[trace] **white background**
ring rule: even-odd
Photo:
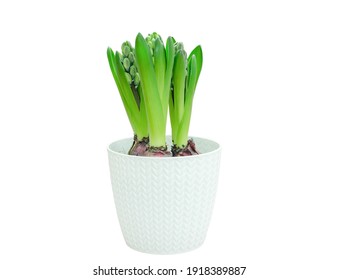
[[[2,1],[0,5],[0,134],[0,185],[0,236],[0,279],[99,279],[91,271],[99,265],[103,267],[117,266],[123,268],[151,266],[184,269],[188,266],[248,266],[245,275],[236,279],[339,279],[338,208],[339,170],[339,9],[335,1],[117,1]],[[125,39],[133,41],[138,31],[145,35],[156,30],[165,38],[170,35],[183,42],[188,52],[201,43],[204,53],[204,64],[196,94],[190,134],[219,141],[223,148],[220,179],[214,213],[207,238],[202,247],[189,253],[171,256],[148,255],[133,251],[125,245],[117,220],[110,183],[106,147],[112,141],[131,136],[131,130],[106,60],[106,49],[109,45],[116,51]],[[196,279],[182,276],[158,279]],[[127,276],[114,279],[137,279]]]

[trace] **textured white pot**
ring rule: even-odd
[[[217,143],[210,140],[194,137],[195,145],[201,154],[195,156],[162,158],[156,157],[142,157],[126,155],[132,143],[132,139],[125,139],[112,143],[108,148],[110,172],[115,204],[122,232],[128,246],[141,252],[159,254],[171,254],[189,251],[199,247],[204,241],[208,228],[213,208],[217,186],[221,148]]]

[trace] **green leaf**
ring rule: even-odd
[[[145,105],[144,98],[141,87],[138,87],[138,90],[140,98],[140,136],[139,140],[142,140],[142,138],[147,137],[148,137],[148,128],[146,110]]]
[[[174,103],[172,95],[172,93],[170,93],[169,98],[169,108],[170,118],[172,133],[172,140],[175,144],[176,143],[176,138],[179,122],[176,118],[176,116],[174,110]]]
[[[162,106],[160,98],[157,84],[155,71],[149,47],[143,36],[139,33],[136,38],[135,47],[136,61],[139,72],[142,90],[144,98],[145,105],[147,116],[150,141],[150,146],[160,147],[166,145],[166,124],[162,110]]]
[[[185,57],[183,51],[180,51],[176,54],[175,58],[173,72],[173,76],[174,98],[174,109],[176,117],[176,118],[179,122],[182,118],[184,111],[185,90],[186,68],[186,62]]]
[[[174,61],[175,53],[174,44],[174,40],[172,37],[168,37],[166,44],[166,70],[164,84],[163,90],[164,100],[164,101],[168,100],[166,101],[168,102],[162,102],[163,106],[163,112],[166,120],[167,119],[168,103],[172,78]]]
[[[203,54],[202,49],[200,45],[198,45],[190,54],[188,58],[188,61],[190,61],[193,55],[195,55],[197,63],[197,81],[198,81],[202,67],[203,61]]]
[[[193,54],[188,64],[188,74],[187,81],[186,96],[188,101],[193,98],[193,97],[195,90],[195,86],[198,79],[198,70],[199,72],[196,56],[194,55]]]
[[[186,98],[185,102],[184,113],[179,125],[176,143],[179,146],[183,146],[187,144],[188,136],[189,129],[191,116],[193,103],[193,99],[195,90],[196,83],[198,78],[198,71],[197,60],[195,56],[196,55],[192,55],[188,67],[188,80],[186,92]]]
[[[157,83],[158,89],[160,96],[161,101],[163,101],[164,96],[163,95],[164,84],[166,67],[166,55],[164,46],[160,38],[157,38],[155,42],[154,57],[154,65]]]

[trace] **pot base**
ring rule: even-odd
[[[187,253],[196,250],[202,246],[203,245],[203,241],[202,243],[198,244],[191,248],[187,248],[179,250],[159,250],[159,248],[156,248],[156,250],[143,250],[138,247],[132,247],[134,246],[127,243],[126,244],[127,246],[133,250],[143,253],[149,254],[162,255],[172,255],[176,254]]]

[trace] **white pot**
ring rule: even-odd
[[[142,157],[126,155],[133,141],[131,138],[112,143],[108,148],[110,172],[115,204],[122,232],[128,246],[141,252],[159,254],[170,254],[190,251],[200,246],[204,241],[208,228],[213,207],[217,186],[221,148],[216,142],[201,138],[193,138],[200,155],[181,157]]]

